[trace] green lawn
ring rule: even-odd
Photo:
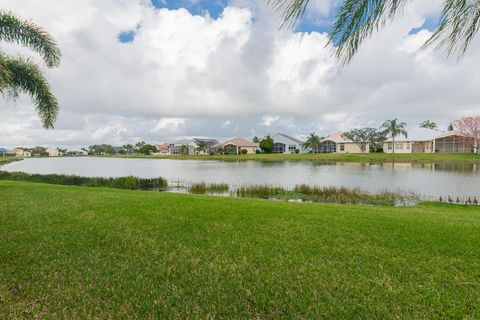
[[[1,318],[160,318],[335,318],[339,319],[362,318],[480,318],[480,207],[433,204],[423,204],[417,207],[403,208],[285,203],[272,201],[96,188],[71,187],[28,183],[0,181],[0,312]]]
[[[426,163],[437,162],[450,162],[473,163],[480,163],[480,155],[471,153],[461,154],[426,154],[422,153],[408,154],[396,154],[396,155],[380,153],[369,153],[367,154],[278,154],[262,154],[240,155],[163,155],[159,156],[155,155],[116,155],[111,157],[132,158],[160,158],[185,159],[218,160],[229,160],[233,161],[242,160],[281,161],[335,161],[358,162],[422,162]]]

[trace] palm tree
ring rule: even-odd
[[[402,135],[406,137],[407,137],[406,124],[405,122],[398,122],[398,118],[396,118],[392,120],[387,120],[382,124],[381,129],[384,129],[384,133],[391,136],[392,138],[392,143],[393,147],[392,150],[394,155],[395,153],[395,137]]]
[[[314,132],[310,134],[310,135],[302,146],[303,149],[311,149],[313,153],[318,153],[322,145],[321,138]]]
[[[53,128],[55,122],[58,114],[58,103],[56,98],[51,91],[50,87],[39,66],[28,58],[20,57],[13,57],[6,54],[0,49],[0,94],[15,99],[21,93],[29,94],[33,100],[43,125],[46,128]],[[39,53],[48,69],[58,66],[60,62],[61,53],[54,40],[48,33],[32,22],[19,19],[11,13],[0,11],[0,41],[18,44],[29,48]]]
[[[384,27],[398,16],[409,1],[405,0],[379,0],[375,1],[365,0],[344,0],[338,11],[331,31],[329,35],[329,43],[335,46],[335,55],[342,65],[350,62],[362,42],[368,38],[375,32]],[[434,31],[429,39],[424,43],[423,49],[433,45],[437,48],[445,48],[448,55],[454,54],[460,57],[468,48],[479,29],[480,12],[478,0],[467,1],[461,0],[444,0],[442,13]],[[282,20],[281,27],[293,28],[304,13],[311,0],[266,0],[281,16]]]

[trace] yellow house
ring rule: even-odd
[[[337,153],[341,154],[358,153],[369,153],[370,149],[369,143],[365,145],[363,151],[361,144],[352,141],[347,139],[343,136],[343,132],[338,132],[329,136],[322,140],[322,144],[321,151],[323,153]]]
[[[393,143],[393,139],[389,138],[383,145],[383,149],[384,153],[393,153],[394,150],[397,154],[414,153],[469,153],[474,151],[474,143],[473,139],[469,138],[458,132],[454,131],[445,132],[445,133],[433,130],[420,128],[416,128],[408,132],[407,139],[403,136],[399,136],[395,138],[395,143]]]

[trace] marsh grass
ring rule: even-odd
[[[242,187],[237,189],[235,194],[239,197],[246,197],[268,199],[299,200],[306,202],[334,203],[343,204],[361,204],[384,205],[388,205],[392,206],[399,202],[403,197],[397,194],[386,192],[375,194],[369,193],[356,188],[335,187],[331,186],[327,187],[311,186],[302,184],[295,186],[293,190],[285,189],[281,187],[268,185],[257,185]]]
[[[203,182],[199,183],[194,183],[189,187],[188,191],[191,193],[196,194],[217,193],[225,193],[229,191],[229,185],[225,183],[208,183]]]
[[[130,176],[113,178],[93,177],[84,177],[73,175],[51,174],[32,174],[20,172],[14,172],[0,171],[0,180],[8,180],[41,183],[76,186],[97,187],[107,187],[120,189],[139,190],[150,190],[165,191],[168,187],[168,181],[161,177],[155,178],[141,178]]]

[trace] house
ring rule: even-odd
[[[278,133],[272,137],[274,144],[273,149],[273,153],[282,153],[286,154],[295,153],[305,153],[309,151],[303,148],[304,142],[300,140],[282,133]]]
[[[170,146],[172,145],[165,143],[163,144],[156,144],[155,146],[157,149],[157,154],[166,155],[167,155],[171,154],[171,150]]]
[[[45,151],[45,155],[49,156],[50,157],[56,157],[60,156],[60,153],[58,149],[50,148],[46,148]]]
[[[67,156],[84,156],[88,155],[88,152],[87,152],[83,150],[75,150],[71,151],[67,151]]]
[[[246,154],[255,154],[259,147],[259,144],[250,141],[242,138],[234,138],[229,140],[217,143],[213,145],[209,148],[209,152],[214,153],[220,152],[218,151],[222,149],[225,154],[241,154],[242,150],[246,150]]]
[[[31,152],[29,150],[20,148],[15,148],[15,149],[5,152],[5,156],[10,157],[29,157],[31,156]]]
[[[170,144],[170,154],[186,154],[190,155],[201,154],[206,154],[210,147],[218,143],[218,140],[214,139],[202,138],[193,138],[189,140],[176,141],[178,142]]]
[[[408,153],[469,153],[474,151],[474,140],[465,136],[457,131],[441,132],[429,129],[420,128],[416,128],[409,131],[407,137],[401,136],[396,137],[394,144],[392,138],[390,138],[383,143],[383,151],[386,153]]]
[[[361,144],[352,141],[348,139],[343,136],[343,132],[338,132],[329,136],[322,140],[322,145],[320,151],[322,153],[338,153],[342,154],[357,153],[369,153],[370,149],[370,145],[369,147],[368,143],[363,151]]]

